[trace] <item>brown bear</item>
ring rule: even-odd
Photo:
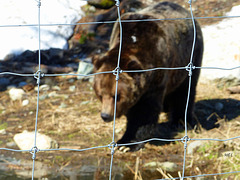
[[[154,137],[160,113],[164,111],[168,113],[170,121],[173,127],[177,127],[180,121],[185,119],[185,109],[187,100],[189,83],[189,74],[186,69],[176,70],[158,70],[142,72],[124,72],[124,70],[142,70],[159,67],[169,68],[180,67],[187,67],[190,61],[194,34],[193,25],[190,13],[179,5],[169,2],[162,2],[137,12],[123,14],[121,17],[122,21],[122,48],[120,62],[119,66],[121,70],[119,75],[117,95],[116,118],[125,115],[127,118],[127,126],[123,137],[116,143],[121,144],[145,140]],[[114,116],[114,105],[116,77],[111,73],[105,73],[94,76],[94,89],[98,98],[102,101],[101,117],[106,122],[112,121]],[[97,58],[93,58],[93,63],[95,68],[95,72],[113,71],[117,66],[120,38],[119,23],[115,23],[112,33],[108,52]],[[196,28],[196,41],[192,64],[196,67],[200,67],[201,65],[203,50],[203,38],[199,24],[195,20]],[[195,68],[192,72],[192,77],[187,117],[188,124],[192,124],[192,116],[197,82],[200,72],[199,68]],[[131,151],[138,150],[142,145],[129,146]],[[140,21],[124,22],[124,20],[144,20]],[[153,19],[161,19],[157,21]],[[181,18],[176,20],[175,18]]]

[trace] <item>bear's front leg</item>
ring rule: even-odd
[[[141,100],[134,106],[129,110],[126,116],[127,116],[127,127],[125,132],[121,139],[116,143],[119,144],[133,143],[145,140],[152,138],[156,136],[156,132],[158,119],[160,112],[160,108],[161,110],[160,103],[156,100],[158,99],[150,98],[141,98]],[[136,151],[144,147],[144,143],[139,143],[141,144],[128,145],[124,145],[124,146],[129,148],[131,152],[132,151]]]

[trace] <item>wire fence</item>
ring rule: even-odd
[[[192,176],[185,176],[186,160],[186,153],[189,142],[198,140],[203,141],[218,141],[222,142],[229,141],[236,139],[240,139],[240,136],[230,138],[226,139],[216,139],[208,138],[196,139],[188,137],[187,118],[188,104],[189,100],[191,84],[191,80],[192,74],[194,69],[206,69],[229,70],[240,69],[240,66],[230,68],[218,67],[197,67],[193,66],[192,61],[194,52],[196,37],[196,27],[193,19],[221,18],[239,18],[240,16],[231,16],[209,17],[194,17],[192,9],[192,1],[188,1],[191,14],[191,18],[184,18],[185,19],[191,19],[193,24],[194,30],[193,34],[194,34],[190,61],[189,59],[189,64],[185,67],[168,68],[162,67],[158,67],[150,69],[138,70],[120,70],[121,53],[122,43],[124,43],[122,40],[122,22],[129,22],[152,21],[181,20],[182,18],[166,19],[157,19],[135,20],[121,20],[120,7],[119,8],[120,3],[119,0],[115,0],[118,16],[118,21],[92,22],[69,24],[41,24],[41,0],[35,0],[37,4],[38,10],[38,24],[18,25],[0,25],[0,27],[11,27],[34,26],[38,26],[38,43],[39,49],[38,64],[39,64],[37,72],[33,74],[22,74],[11,72],[0,72],[0,75],[7,75],[29,77],[35,77],[37,84],[37,102],[35,124],[35,135],[33,147],[30,149],[24,150],[20,150],[5,148],[0,148],[0,150],[3,150],[15,152],[29,152],[32,156],[33,163],[32,168],[32,179],[34,179],[34,174],[36,157],[38,152],[57,151],[74,151],[79,152],[102,148],[109,148],[111,152],[111,160],[109,170],[109,179],[112,180],[112,174],[113,164],[114,158],[115,148],[120,146],[133,145],[154,141],[171,142],[182,142],[184,147],[184,152],[183,165],[181,177],[171,178],[166,179],[181,179],[202,177],[223,175],[240,173],[240,170],[231,172],[224,172],[212,174],[204,174]],[[40,83],[41,79],[45,77],[68,76],[81,76],[85,77],[98,75],[103,73],[114,74],[116,77],[116,84],[115,95],[113,128],[112,137],[112,142],[104,146],[100,146],[83,149],[70,149],[66,148],[50,149],[39,149],[37,146],[37,137],[39,110],[39,103]],[[117,104],[118,88],[118,82],[120,74],[124,72],[131,73],[138,72],[142,72],[164,70],[176,70],[180,69],[188,71],[189,79],[189,84],[187,100],[185,111],[185,117],[184,121],[185,127],[185,133],[184,137],[177,139],[165,139],[155,138],[149,139],[142,141],[133,143],[121,144],[117,144],[115,141],[115,125]],[[44,74],[41,69],[41,28],[43,26],[63,26],[93,24],[111,23],[115,23],[115,22],[119,23],[120,33],[120,44],[119,48],[117,66],[114,70],[105,72],[95,73],[87,75],[79,74]]]

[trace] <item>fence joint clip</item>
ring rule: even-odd
[[[34,161],[36,157],[36,153],[40,151],[39,150],[35,145],[33,148],[32,146],[32,150],[31,148],[30,153],[32,154],[32,158]]]

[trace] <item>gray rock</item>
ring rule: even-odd
[[[46,94],[44,94],[39,97],[39,98],[41,101],[46,99],[47,97],[48,99],[48,95]]]
[[[50,86],[46,84],[44,84],[40,86],[39,89],[39,91],[48,91],[50,88]],[[37,85],[35,88],[35,91],[37,91],[38,89]]]
[[[83,75],[87,75],[93,72],[93,65],[92,64],[88,62],[80,61],[79,63],[78,72],[76,73]],[[82,79],[87,77],[82,76],[78,76],[78,79]]]
[[[6,129],[2,129],[0,130],[0,134],[1,134],[5,135],[6,133]]]
[[[76,86],[74,85],[72,86],[70,86],[69,89],[72,93],[73,92],[76,90]]]
[[[13,141],[6,143],[6,145],[8,148],[12,148],[17,146],[17,144]]]
[[[24,81],[22,83],[21,81],[18,85],[18,87],[22,87],[28,84]]]
[[[153,161],[153,162],[146,163],[144,166],[144,167],[153,168],[161,167],[163,170],[170,172],[174,172],[178,170],[178,165],[176,163],[172,162],[167,162],[169,161],[165,162],[157,162]]]
[[[18,147],[22,150],[29,150],[33,148],[34,144],[35,132],[22,131],[24,132],[17,134],[14,136],[14,140]],[[38,149],[45,149],[58,148],[58,146],[57,142],[48,136],[40,133],[37,133],[37,142],[36,144]]]
[[[178,167],[179,166],[175,163],[171,162],[162,162],[164,163],[160,163],[161,168],[166,171],[170,172],[174,172],[177,171]]]
[[[66,104],[62,102],[59,107],[60,108],[67,108],[67,105]]]
[[[202,141],[196,141],[198,140],[194,141],[188,144],[187,149],[187,154],[192,155],[194,151],[204,144],[204,142]]]
[[[220,111],[224,108],[224,105],[222,103],[218,102],[215,104],[215,110]]]
[[[58,86],[53,86],[52,89],[58,91],[60,91],[62,89]]]
[[[23,89],[16,88],[12,88],[9,90],[9,94],[10,98],[14,101],[17,100],[21,100],[23,96],[25,93]]]

